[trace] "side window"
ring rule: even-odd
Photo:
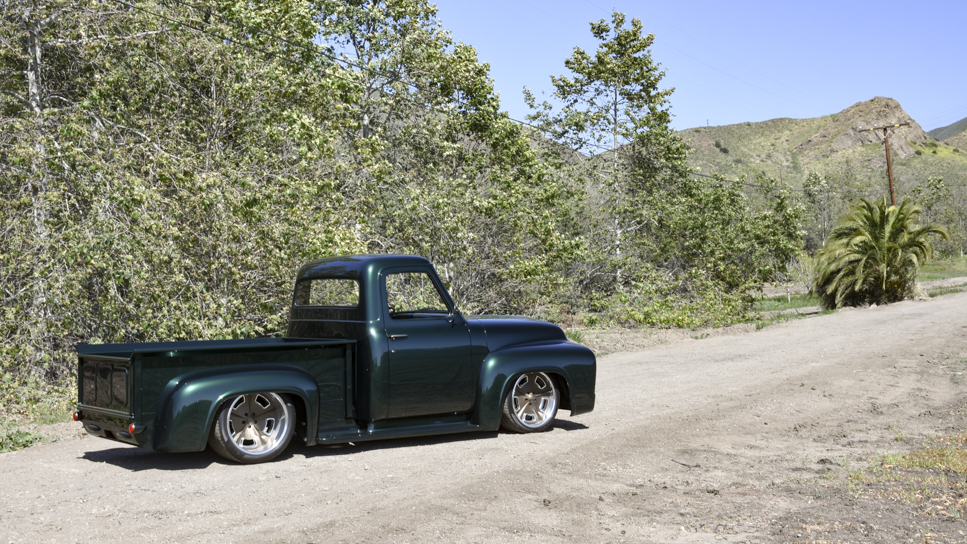
[[[410,318],[415,317],[422,313],[445,314],[449,312],[445,300],[434,284],[429,274],[422,272],[403,272],[386,275],[386,287],[387,301],[392,318]]]
[[[357,308],[359,301],[359,288],[357,282],[350,279],[318,278],[300,282],[297,287],[295,305],[300,306],[317,306],[351,308]]]

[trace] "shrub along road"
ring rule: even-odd
[[[596,411],[573,419],[564,412],[553,431],[538,435],[478,434],[337,447],[293,447],[275,462],[252,466],[228,465],[211,453],[165,455],[93,438],[67,439],[0,456],[0,524],[5,542],[235,542],[257,540],[263,542],[497,542],[538,539],[543,542],[660,542],[963,541],[964,524],[955,505],[931,516],[915,496],[903,503],[860,476],[882,452],[914,450],[928,437],[964,433],[967,354],[967,292],[925,301],[846,311],[781,324],[758,331],[674,341],[645,350],[608,355],[600,359]]]

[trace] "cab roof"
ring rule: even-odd
[[[390,267],[413,266],[427,266],[431,263],[424,257],[408,255],[371,254],[367,255],[336,256],[323,258],[311,261],[302,266],[297,275],[296,280],[320,277],[334,277],[361,278],[366,270],[375,271]]]

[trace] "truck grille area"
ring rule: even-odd
[[[99,361],[86,361],[82,363],[81,381],[81,403],[90,406],[114,410],[129,412],[128,383],[128,365]]]

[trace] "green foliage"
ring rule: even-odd
[[[933,225],[919,226],[916,221],[923,209],[905,200],[898,206],[888,206],[884,197],[879,203],[873,203],[864,199],[843,218],[832,232],[825,246],[816,255],[816,277],[813,287],[825,309],[864,304],[895,302],[913,294],[920,268],[931,256],[933,248],[929,235],[948,236],[944,229]]]
[[[225,338],[281,333],[293,270],[303,261],[322,254],[365,249],[339,215],[345,210],[339,184],[333,181],[333,137],[340,129],[339,104],[353,94],[340,80],[326,77],[322,58],[287,62],[281,56],[253,56],[249,49],[177,26],[143,13],[95,3],[68,15],[51,1],[32,17],[52,16],[37,38],[53,45],[47,58],[53,67],[43,72],[41,112],[6,94],[0,123],[2,247],[5,298],[0,359],[8,376],[1,407],[29,412],[33,397],[68,392],[74,364],[70,351],[76,342],[114,342],[193,338]],[[223,8],[249,24],[286,30],[290,39],[309,44],[317,31],[306,9],[263,10],[238,6]],[[211,24],[212,32],[239,37],[237,42],[281,52],[281,44],[263,43],[237,26]],[[15,25],[5,25],[3,35],[8,67],[23,62]],[[177,19],[195,20],[199,14],[189,9],[146,3],[141,6]],[[25,93],[29,83],[20,79],[19,93]]]
[[[346,106],[365,125],[340,137],[345,147],[367,151],[346,156],[351,166],[342,173],[353,190],[353,207],[367,251],[420,254],[439,265],[441,275],[464,310],[474,312],[535,313],[550,304],[565,283],[559,263],[570,261],[582,242],[564,237],[557,225],[570,191],[545,173],[520,126],[501,115],[486,64],[480,64],[472,47],[455,43],[435,18],[435,7],[420,0],[399,0],[388,2],[323,2],[321,35],[355,65],[368,67],[352,71],[362,90],[357,103]],[[414,85],[399,83],[404,77]]]
[[[909,193],[912,200],[920,203],[922,208],[922,220],[927,223],[933,223],[944,225],[950,235],[949,239],[944,239],[938,242],[936,249],[941,256],[948,257],[955,257],[962,254],[963,248],[967,246],[967,208],[965,208],[965,195],[956,188],[950,187],[941,176],[931,176],[924,182],[914,187]]]
[[[803,150],[808,142],[833,136],[827,129],[837,122],[835,115],[809,119],[776,119],[755,123],[686,129],[679,133],[694,151],[689,156],[690,167],[704,172],[715,171],[727,177],[752,176],[759,172],[781,179],[795,190],[805,189],[812,175],[828,182],[830,197],[827,202],[818,202],[805,196],[801,202],[805,207],[805,247],[811,254],[819,249],[826,238],[817,216],[822,214],[836,218],[846,213],[849,202],[856,202],[861,198],[877,200],[888,191],[882,145],[876,144],[830,148],[821,153],[811,153]],[[917,144],[905,141],[893,149],[893,170],[897,197],[909,196],[916,202],[921,202],[913,191],[930,178],[942,178],[950,189],[947,205],[951,211],[952,221],[945,218],[928,220],[944,225],[950,234],[950,241],[937,241],[938,254],[946,256],[959,255],[967,249],[967,219],[956,218],[956,210],[967,210],[967,165],[964,154],[955,152],[957,139],[967,137],[965,132],[946,141]],[[729,147],[729,155],[722,154],[714,144],[717,142],[742,142]],[[900,154],[901,148],[906,148],[909,155]]]
[[[532,107],[539,110],[530,118],[543,124],[554,139],[567,143],[571,148],[581,150],[606,144],[614,151],[618,145],[638,137],[649,129],[667,126],[669,119],[667,102],[672,90],[659,90],[658,85],[664,74],[653,60],[649,51],[655,36],[643,34],[641,21],[633,18],[629,27],[625,27],[626,15],[614,11],[610,24],[603,19],[590,24],[591,34],[600,42],[597,51],[592,55],[577,46],[564,65],[574,76],[551,76],[554,89],[553,97],[562,104],[559,112],[553,114],[553,106],[546,102],[538,107],[533,96],[525,90],[525,96]]]
[[[39,442],[43,437],[17,428],[0,428],[0,453],[12,452],[29,447]]]
[[[585,343],[585,339],[583,333],[579,330],[568,330],[567,333],[567,338],[573,342],[581,344]]]

